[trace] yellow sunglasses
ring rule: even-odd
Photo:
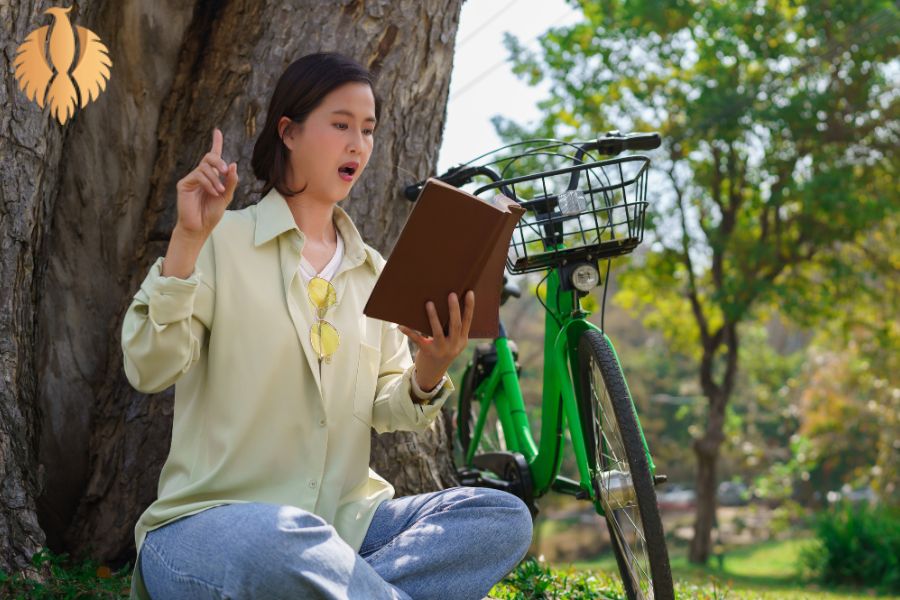
[[[310,328],[310,342],[320,361],[330,363],[332,356],[339,346],[340,336],[334,325],[324,319],[324,315],[330,307],[336,304],[336,291],[333,285],[326,279],[316,276],[311,279],[308,286],[308,296],[316,311],[316,320]]]

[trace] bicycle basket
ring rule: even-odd
[[[650,159],[641,155],[631,155],[496,181],[478,188],[476,196],[493,189],[513,198],[526,210],[513,232],[507,257],[507,270],[517,274],[540,270],[577,260],[592,260],[630,253],[643,239],[646,208],[647,179]]]

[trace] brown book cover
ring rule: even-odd
[[[460,299],[461,315],[465,310],[464,295],[471,288],[475,294],[475,311],[468,338],[493,338],[499,334],[499,311],[502,280],[509,244],[515,226],[525,211],[517,202],[499,194],[490,200],[481,198],[434,178],[428,178],[393,248],[364,308],[364,315],[404,325],[427,336],[434,335],[425,306],[428,300],[433,301],[446,335],[449,325],[449,293],[456,292]]]

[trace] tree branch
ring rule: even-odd
[[[705,345],[709,341],[708,322],[699,299],[699,293],[690,253],[690,240],[687,228],[687,222],[684,205],[683,193],[675,177],[673,164],[672,169],[666,171],[671,181],[676,194],[682,232],[681,241],[681,259],[688,273],[688,296],[700,333],[701,339]]]

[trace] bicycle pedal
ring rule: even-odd
[[[580,490],[582,491],[577,492],[575,496],[576,499],[581,500],[585,500],[590,498],[589,492],[586,490]]]
[[[667,481],[667,475],[664,474],[654,475],[654,486],[660,485],[666,483]]]

